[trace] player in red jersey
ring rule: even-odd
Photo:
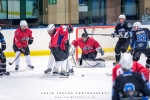
[[[149,80],[149,70],[142,65],[136,61],[133,61],[132,70],[134,72],[139,72],[144,74],[147,80]],[[118,76],[124,73],[123,72],[123,71],[120,64],[118,64],[113,68],[112,73],[112,80],[114,81],[116,78]]]
[[[24,20],[23,19],[20,23],[20,27],[15,31],[15,35],[13,41],[13,47],[16,57],[21,53],[23,53],[25,56],[28,67],[32,69],[35,67],[31,65],[30,52],[28,45],[31,45],[33,42],[32,32],[28,27],[28,25],[26,21]],[[19,69],[20,57],[17,57],[19,58],[15,61],[16,65],[15,70],[18,70]]]
[[[93,60],[96,58],[97,54],[97,52],[100,52],[102,56],[104,53],[104,52],[100,45],[96,40],[91,37],[88,37],[88,33],[83,33],[82,36],[82,38],[79,38],[73,41],[72,44],[75,48],[78,46],[82,49],[82,54],[80,62],[80,65],[82,65],[82,60],[90,59]]]
[[[65,29],[65,25],[60,27],[61,28],[55,28],[55,25],[53,24],[49,24],[47,28],[47,31],[51,38],[51,40],[49,44],[49,49],[50,47],[51,52],[48,64],[48,69],[44,71],[44,73],[48,73],[51,72],[52,68],[54,65],[55,63],[55,66],[53,70],[53,75],[59,75],[59,66],[61,66],[61,69],[60,76],[64,76],[65,77],[69,76],[66,71],[67,57],[68,59],[68,57],[66,53],[66,45],[68,38],[68,31],[66,27]]]

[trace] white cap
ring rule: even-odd
[[[25,20],[21,20],[23,21],[20,21],[20,26],[28,26],[27,22]]]
[[[141,23],[140,22],[136,22],[131,26],[134,26],[140,28],[141,28]]]
[[[120,61],[121,67],[123,69],[130,70],[132,68],[133,62],[132,57],[130,53],[123,53]]]
[[[49,32],[55,29],[55,25],[53,24],[49,24],[47,28],[47,32]]]
[[[119,20],[121,18],[126,19],[126,16],[124,14],[120,14],[122,15],[119,15]]]

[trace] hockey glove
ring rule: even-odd
[[[25,49],[21,48],[20,51],[20,52],[24,54],[25,53]]]
[[[111,37],[114,38],[118,35],[115,33],[111,33]]]
[[[6,48],[6,42],[2,42],[1,45],[2,50],[4,51]]]
[[[104,53],[103,49],[99,47],[100,48],[98,48],[95,50],[99,53],[101,53],[101,57],[102,55],[103,57]]]
[[[33,39],[31,37],[28,41],[28,43],[30,46],[33,42]]]

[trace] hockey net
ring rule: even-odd
[[[116,43],[118,39],[119,38],[113,38],[110,36],[93,35],[92,35],[89,35],[89,37],[92,37],[99,42],[101,46],[105,52],[105,53],[102,57],[100,53],[98,53],[97,58],[101,58],[107,60],[115,60],[115,55],[114,50]],[[80,27],[76,29],[76,39],[81,37],[82,33],[84,33],[84,28],[86,28],[86,31],[90,34],[110,34],[114,32],[114,27],[116,26],[96,26],[98,27],[94,26],[91,26],[87,27]],[[82,53],[81,49],[78,47],[76,50],[76,60],[77,60],[81,57],[81,53]]]

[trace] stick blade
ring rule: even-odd
[[[13,64],[9,62],[9,65],[11,65]]]

